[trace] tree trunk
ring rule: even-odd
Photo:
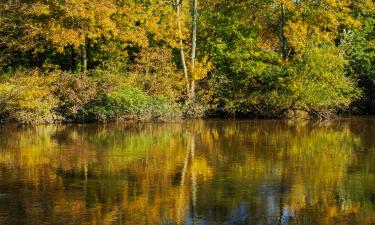
[[[195,97],[195,76],[194,78],[195,72],[195,63],[196,53],[197,25],[197,0],[193,0],[193,5],[192,24],[192,43],[191,62],[191,69],[192,73],[191,82],[190,86],[191,86],[190,94],[189,99],[191,102]]]
[[[280,14],[281,12],[280,19],[280,35],[281,49],[284,61],[285,60],[289,57],[288,56],[287,43],[284,31],[285,23],[285,7],[284,3],[281,3],[280,6]]]
[[[81,50],[82,64],[82,72],[85,73],[87,72],[87,51],[86,38],[84,42],[81,46]]]
[[[186,63],[184,50],[183,41],[182,27],[181,18],[181,14],[182,0],[176,0],[176,6],[177,20],[179,39],[180,51],[180,55],[182,67],[183,68],[184,76],[186,84],[186,91],[187,95],[189,95],[190,89],[188,74],[188,71]]]

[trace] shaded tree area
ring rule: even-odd
[[[277,117],[304,114],[320,118],[328,118],[339,112],[371,113],[375,112],[374,93],[374,2],[370,0],[359,1],[267,0],[243,0],[237,1],[209,0],[205,1],[159,0],[148,1],[122,0],[69,0],[65,1],[45,0],[4,0],[0,6],[0,112],[2,120],[11,120],[23,123],[41,123],[63,121],[96,121],[160,119],[165,120],[180,117],[197,117],[214,115],[258,117]]]

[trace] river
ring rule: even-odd
[[[14,125],[6,125],[0,129],[0,224],[23,225],[60,224],[104,224],[166,225],[179,224],[196,225],[283,224],[323,225],[334,224],[375,224],[375,117],[358,117],[321,122],[262,120],[203,120],[166,123],[59,125],[48,125],[29,127],[18,127]]]

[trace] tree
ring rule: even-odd
[[[362,28],[346,34],[345,41],[345,45],[347,52],[347,58],[349,62],[347,69],[348,74],[355,79],[358,79],[358,83],[360,88],[364,91],[364,96],[353,104],[357,108],[352,110],[355,112],[367,114],[375,112],[375,41],[375,32],[374,28],[375,22],[374,18],[364,20]]]

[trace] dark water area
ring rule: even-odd
[[[319,123],[299,121],[213,121],[188,121],[176,123],[111,124],[103,125],[58,125],[27,127],[7,125],[0,129],[0,224],[24,225],[57,224],[141,224],[186,224],[190,225],[243,224],[301,224],[305,225],[322,224],[375,224],[375,118],[357,117]]]

